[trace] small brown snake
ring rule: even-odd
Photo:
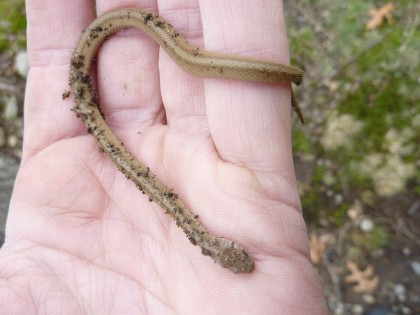
[[[135,9],[120,9],[100,16],[85,30],[74,52],[70,67],[70,87],[75,100],[74,112],[82,119],[87,127],[87,132],[95,138],[100,150],[104,152],[127,178],[134,182],[139,190],[147,194],[150,200],[160,205],[175,221],[177,226],[181,227],[193,245],[197,245],[201,247],[202,254],[212,257],[215,262],[235,273],[251,273],[254,269],[254,262],[238,244],[225,238],[213,236],[198,222],[197,218],[184,204],[175,193],[152,174],[149,168],[140,163],[124,146],[115,136],[106,123],[96,101],[96,96],[89,73],[90,66],[102,42],[108,38],[112,33],[125,28],[136,28],[144,31],[158,43],[179,66],[189,73],[198,76],[264,82],[292,82],[299,85],[303,78],[303,71],[298,68],[263,60],[234,55],[202,51],[190,44],[184,39],[164,20],[155,14]],[[303,118],[292,92],[292,105],[303,123]]]

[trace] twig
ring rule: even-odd
[[[0,81],[0,92],[2,92],[20,97],[23,96],[23,92],[21,88],[20,87],[9,83],[3,82]]]
[[[336,298],[336,300],[337,304],[344,305],[342,291],[341,293],[340,284],[340,279],[337,275],[335,271],[333,269],[325,252],[323,253],[322,254],[322,259],[323,263],[326,267],[328,273],[332,282]],[[348,313],[344,310],[342,310],[346,313],[341,314],[345,315]]]
[[[418,236],[407,228],[405,223],[403,219],[399,219],[396,227],[398,231],[414,242],[419,246],[420,246],[420,240]]]
[[[419,199],[417,200],[416,200],[412,206],[411,205],[407,212],[407,213],[411,215],[414,215],[420,207],[420,199]]]
[[[335,35],[334,34],[327,31],[325,29],[322,24],[318,22],[318,21],[309,11],[302,7],[296,2],[292,1],[289,3],[292,8],[300,14],[305,17],[305,19],[313,25],[315,30],[318,32],[322,33],[325,37],[332,41],[336,40],[335,39]]]
[[[416,32],[415,30],[419,27],[418,26],[419,14],[416,14],[414,19],[408,31],[404,41],[403,42],[400,46],[398,50],[400,52],[404,52],[408,44],[413,38]]]
[[[342,64],[335,67],[336,70],[334,71],[329,75],[320,80],[314,81],[314,85],[315,85],[314,91],[316,91],[322,88],[326,83],[330,81],[343,72],[343,70],[352,64],[360,58],[365,54],[371,50],[385,40],[390,33],[388,33],[376,41],[372,43],[366,47],[361,51],[348,60],[343,63]]]
[[[333,284],[334,289],[336,296],[340,303],[342,303],[342,294],[340,288],[340,282],[339,278],[336,273],[333,269],[325,252],[323,253],[322,254],[322,258],[324,265],[325,265],[329,275]]]

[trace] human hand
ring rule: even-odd
[[[25,133],[22,164],[16,182],[7,224],[6,241],[0,253],[0,308],[5,314],[39,312],[79,313],[228,314],[325,314],[322,293],[309,261],[306,232],[296,191],[290,142],[290,86],[195,78],[185,73],[142,32],[126,30],[111,37],[100,50],[97,64],[99,99],[108,123],[129,150],[156,173],[159,178],[175,190],[212,233],[238,241],[255,260],[256,270],[250,275],[236,275],[222,268],[200,253],[160,208],[137,190],[98,149],[80,121],[70,111],[72,100],[62,101],[60,96],[67,85],[70,57],[82,31],[95,18],[95,8],[85,1],[56,1],[51,6],[40,0],[27,0],[28,46],[31,68],[27,84],[25,111]],[[177,1],[143,1],[141,8],[157,12],[196,45],[212,50],[244,54],[286,63],[288,57],[281,3],[274,1],[247,3],[236,1],[189,2]],[[122,1],[96,1],[97,14],[128,5]]]

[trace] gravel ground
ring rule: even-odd
[[[19,162],[18,160],[3,153],[0,153],[0,245],[3,244],[4,239],[5,223],[11,195],[17,171],[19,166]]]

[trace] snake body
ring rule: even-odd
[[[116,137],[106,123],[96,99],[96,94],[89,73],[89,69],[100,46],[112,33],[125,28],[136,28],[144,31],[160,45],[182,69],[195,76],[265,82],[292,82],[298,85],[303,81],[303,71],[298,68],[258,59],[212,52],[202,51],[188,42],[162,18],[152,13],[135,9],[120,9],[105,14],[95,19],[84,32],[73,54],[70,66],[70,78],[69,82],[75,101],[75,105],[72,110],[82,119],[87,127],[87,132],[94,137],[101,151],[105,152],[120,171],[137,186],[139,190],[148,195],[149,199],[160,205],[175,221],[178,226],[182,228],[193,245],[197,245],[201,247],[202,254],[212,257],[215,262],[236,273],[251,273],[254,269],[254,262],[243,249],[240,245],[230,240],[210,234],[174,192],[159,180],[150,170],[133,156]],[[299,117],[303,122],[303,117],[292,93],[292,104]]]

